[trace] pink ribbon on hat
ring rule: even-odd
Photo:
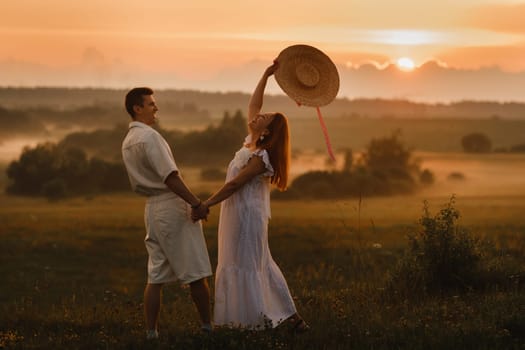
[[[324,135],[325,141],[327,148],[327,150],[332,160],[332,161],[336,162],[335,156],[334,155],[329,137],[328,131],[325,124],[319,107],[316,107],[317,112],[321,127]]]
[[[332,161],[336,162],[336,161],[331,144],[327,128],[323,118],[319,107],[316,107],[318,117],[325,140],[327,151]],[[301,103],[297,101],[295,101],[300,108],[301,104]]]

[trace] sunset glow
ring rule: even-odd
[[[29,85],[128,86],[148,80],[161,87],[182,86],[190,88],[247,90],[247,84],[266,63],[272,61],[285,46],[300,43],[315,46],[329,54],[337,65],[355,67],[370,63],[379,68],[404,56],[411,58],[395,64],[401,69],[411,70],[430,59],[442,62],[452,69],[478,70],[484,67],[495,67],[505,72],[525,72],[525,25],[518,14],[525,12],[525,1],[499,0],[431,1],[401,0],[394,3],[384,0],[372,1],[348,1],[330,0],[323,2],[292,0],[286,2],[271,0],[265,2],[265,8],[279,7],[279,11],[263,11],[256,2],[223,1],[219,7],[212,1],[179,2],[159,0],[146,4],[136,0],[73,2],[66,0],[25,0],[3,4],[3,20],[1,24],[0,71],[3,85],[25,86]]]

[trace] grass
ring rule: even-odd
[[[147,256],[143,243],[144,230],[142,221],[143,199],[129,194],[51,202],[39,199],[0,197],[0,272],[4,278],[0,290],[0,348],[19,349],[43,348],[94,349],[191,348],[214,349],[460,349],[525,349],[525,295],[521,281],[524,272],[525,232],[522,216],[525,204],[525,197],[487,198],[458,198],[458,208],[463,215],[462,223],[478,235],[491,238],[496,252],[508,261],[509,283],[482,290],[432,297],[399,298],[384,291],[388,273],[397,262],[407,244],[406,235],[412,232],[422,212],[422,203],[418,197],[403,197],[321,202],[273,202],[270,235],[272,254],[284,273],[299,310],[312,327],[312,332],[294,337],[284,330],[267,330],[256,332],[221,329],[210,336],[200,335],[196,314],[187,288],[176,285],[166,286],[161,317],[161,337],[158,343],[145,343],[142,309],[142,300]],[[204,227],[212,264],[217,260],[216,234],[218,210],[214,210]],[[446,198],[429,198],[431,210],[446,202]]]

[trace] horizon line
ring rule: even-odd
[[[506,104],[525,104],[525,98],[522,100],[508,100],[486,99],[472,99],[466,98],[454,100],[431,100],[388,97],[357,97],[337,96],[332,103],[336,101],[375,101],[398,102],[407,102],[415,104],[434,105],[450,105],[462,103],[483,103]],[[111,86],[91,86],[87,85],[83,86],[51,85],[37,85],[33,86],[23,85],[0,85],[0,89],[6,90],[9,89],[29,89],[34,90],[38,89],[89,90],[101,90],[126,91],[136,86],[119,87]],[[157,92],[174,91],[183,91],[210,94],[237,94],[250,95],[251,92],[236,90],[209,90],[190,88],[160,87],[153,90]],[[277,97],[288,97],[283,93],[267,93],[266,96]]]

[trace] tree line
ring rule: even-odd
[[[120,124],[109,130],[97,130],[89,132],[77,132],[69,134],[57,143],[48,143],[40,144],[32,148],[26,147],[18,160],[11,162],[7,168],[8,185],[6,189],[7,193],[19,195],[41,195],[50,198],[58,198],[66,196],[115,191],[129,191],[129,183],[120,152],[121,143],[127,131],[125,124]],[[413,156],[412,151],[402,142],[400,132],[395,132],[389,136],[372,139],[359,157],[355,157],[351,149],[343,150],[345,158],[342,170],[336,171],[312,171],[298,176],[290,185],[288,191],[282,193],[274,192],[273,197],[285,199],[310,197],[317,198],[328,198],[358,196],[393,195],[413,192],[434,182],[434,174],[428,169],[421,169],[420,164]],[[155,126],[172,148],[177,163],[183,166],[198,166],[209,170],[222,169],[239,147],[247,132],[245,118],[239,109],[233,115],[226,111],[221,121],[217,126],[209,125],[206,129],[199,131],[182,132],[178,130],[168,130]],[[461,141],[465,152],[483,153],[492,151],[491,141],[486,135],[479,133],[471,133],[463,137]],[[203,174],[203,179],[211,175]]]
[[[515,102],[475,101],[462,101],[447,103],[423,103],[400,99],[362,98],[351,99],[343,98],[337,98],[334,102],[324,108],[327,115],[342,116],[351,111],[362,116],[375,117],[381,117],[386,115],[402,117],[475,118],[523,119],[525,114],[525,103]],[[82,106],[110,106],[122,109],[123,98],[127,91],[123,89],[91,88],[27,87],[0,87],[0,106],[22,108],[41,106],[51,107],[57,110],[69,110],[78,108]],[[193,90],[156,89],[155,93],[159,101],[176,101],[181,104],[191,104],[208,111],[211,116],[220,116],[223,111],[236,109],[247,104],[250,94],[238,92],[209,92]],[[265,97],[265,105],[288,115],[298,110],[296,104],[284,95],[270,95]]]
[[[69,130],[80,127],[84,129],[97,129],[108,125],[119,124],[125,118],[122,105],[116,104],[94,104],[90,105],[72,106],[68,108],[60,108],[56,106],[32,106],[20,108],[7,108],[0,105],[0,123],[5,126],[0,130],[0,136],[7,138],[18,136],[37,136],[51,134],[55,130]],[[209,124],[211,120],[210,114],[207,110],[198,108],[196,104],[171,102],[167,101],[162,107],[164,115],[177,115],[178,123],[186,125],[198,125]]]
[[[50,199],[56,199],[69,196],[129,190],[129,184],[126,171],[122,164],[109,162],[96,157],[88,158],[82,149],[74,147],[65,147],[52,143],[43,143],[31,148],[25,148],[18,160],[10,163],[6,171],[10,182],[5,190],[9,194],[39,196],[44,196]]]
[[[121,143],[128,129],[123,124],[111,130],[99,130],[91,132],[79,132],[70,134],[57,143],[48,142],[25,148],[18,160],[11,162],[6,170],[9,183],[6,189],[8,194],[42,196],[54,199],[70,196],[120,191],[129,191],[129,181],[120,154]],[[176,131],[159,130],[174,150],[176,161],[185,164],[225,164],[240,145],[246,134],[246,121],[241,112],[237,111],[234,115],[225,113],[219,126],[209,126],[206,130],[184,133]]]

